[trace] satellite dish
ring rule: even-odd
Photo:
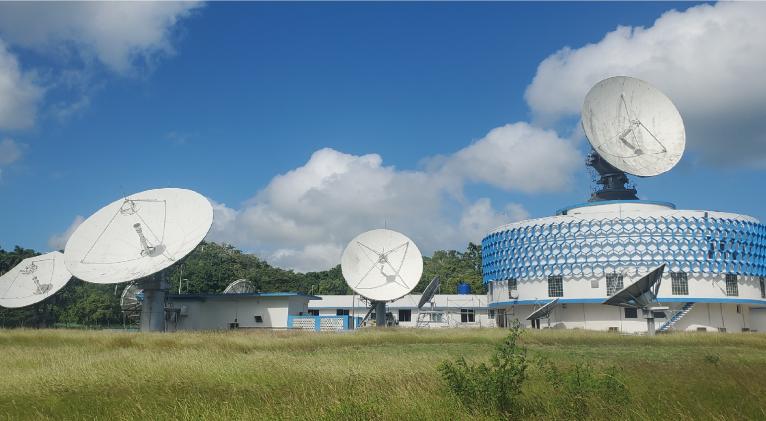
[[[371,300],[381,302],[396,300],[411,292],[420,280],[423,268],[422,255],[414,242],[404,235],[398,232],[386,229],[377,229],[361,233],[349,243],[343,253],[341,260],[342,273],[348,285],[357,293]]]
[[[31,305],[42,301],[55,293],[65,286],[72,276],[64,263],[64,255],[58,251],[25,259],[9,271],[0,277],[0,307],[15,308]]]
[[[230,283],[222,293],[226,294],[256,293],[257,291],[255,287],[251,282],[246,279],[240,279]]]
[[[548,319],[552,311],[559,302],[559,298],[555,298],[544,305],[538,309],[532,312],[526,319],[527,320],[541,319],[544,318]]]
[[[425,289],[418,304],[418,309],[420,309],[428,302],[434,297],[436,291],[440,285],[440,278],[437,276],[432,279],[432,280]]]
[[[618,76],[602,80],[593,86],[586,96],[581,113],[584,131],[590,143],[599,156],[619,170],[638,176],[655,176],[670,170],[681,159],[685,146],[685,134],[684,125],[680,114],[670,99],[660,91],[645,81],[625,76]]]
[[[208,233],[214,217],[211,203],[203,196],[191,190],[170,188],[143,191],[118,200],[104,207],[91,216],[78,227],[67,242],[65,250],[65,263],[70,272],[75,276],[87,282],[103,284],[126,282],[146,277],[169,267],[192,251]]]
[[[141,311],[142,304],[144,297],[143,290],[139,285],[132,283],[123,290],[120,301],[120,307],[123,312],[138,313]]]

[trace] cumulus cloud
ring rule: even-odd
[[[9,51],[5,43],[0,39],[0,129],[20,129],[32,126],[35,120],[38,103],[44,93],[44,89],[36,83],[33,73],[23,71],[16,56]]]
[[[528,215],[520,204],[507,203],[498,211],[487,197],[472,202],[465,200],[460,192],[465,183],[477,182],[488,183],[506,191],[539,192],[565,188],[581,158],[572,146],[553,132],[534,128],[522,122],[494,129],[486,136],[454,154],[433,159],[426,170],[408,171],[385,165],[380,154],[352,155],[327,148],[316,151],[304,165],[273,178],[268,185],[238,209],[214,202],[215,222],[208,239],[230,243],[255,252],[276,265],[301,271],[322,270],[338,265],[343,248],[350,239],[363,231],[384,226],[404,232],[414,240],[425,254],[429,254],[437,249],[465,247],[468,241],[478,242],[487,231],[499,225],[524,218]],[[538,180],[552,175],[559,180]]]
[[[549,124],[563,117],[579,114],[583,98],[592,85],[604,78],[616,75],[627,75],[647,80],[669,95],[679,108],[687,127],[687,147],[709,162],[721,164],[745,163],[754,166],[766,166],[766,85],[762,81],[766,68],[766,3],[723,3],[696,6],[683,11],[670,11],[664,14],[650,27],[618,27],[598,42],[577,48],[563,48],[540,63],[533,80],[526,90],[526,99],[538,122]]]
[[[50,114],[59,119],[68,118],[90,105],[90,96],[100,84],[90,64],[99,63],[116,74],[130,74],[142,65],[152,65],[158,57],[173,53],[173,35],[179,21],[189,16],[201,3],[179,2],[0,2],[0,129],[25,129],[33,126],[45,97],[53,97],[57,91],[66,99],[50,105]],[[55,68],[24,68],[19,61],[18,48],[35,51],[46,57],[56,57],[58,61]]]
[[[522,122],[496,128],[490,131],[484,138],[461,150],[448,159],[445,168],[447,173],[460,176],[471,181],[489,184],[509,191],[516,190],[525,192],[556,191],[562,190],[570,179],[570,174],[582,165],[582,160],[573,144],[561,138],[553,130],[542,130]]]
[[[172,53],[171,31],[178,21],[190,15],[202,3],[190,2],[59,2],[31,3],[10,2],[0,4],[0,34],[11,43],[40,51],[59,51],[70,47],[84,60],[95,59],[118,73],[128,72],[136,61],[146,61],[158,54]]]
[[[77,215],[74,219],[70,225],[64,232],[52,235],[49,239],[48,242],[49,247],[53,250],[63,250],[69,238],[72,234],[79,226],[85,219],[82,215]]]

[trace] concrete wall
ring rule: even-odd
[[[631,333],[645,333],[648,327],[640,309],[637,313],[638,318],[625,318],[625,310],[622,308],[597,304],[568,303],[557,306],[551,313],[550,320],[540,319],[541,328],[585,329],[606,331],[616,327],[620,332]],[[713,333],[723,329],[727,332],[740,332],[744,329],[760,331],[766,331],[766,311],[756,309],[757,319],[751,322],[751,306],[743,304],[698,303],[672,327],[670,331],[696,331],[701,328]],[[525,318],[540,306],[519,305],[500,309],[497,313],[498,321],[498,326],[509,326],[513,320],[518,320],[523,326],[531,328],[533,323]],[[681,307],[675,304],[671,310],[666,312],[669,318]],[[656,318],[655,323],[658,330],[667,319]]]
[[[240,328],[287,328],[288,314],[305,314],[308,306],[308,298],[300,296],[268,297],[224,297],[221,296],[209,299],[169,299],[168,306],[182,309],[174,326],[169,326],[169,331],[174,327],[178,330],[206,330],[229,329],[229,324],[237,321]],[[258,323],[255,316],[261,316],[262,322]]]

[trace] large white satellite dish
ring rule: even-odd
[[[146,190],[118,200],[102,208],[82,223],[75,231],[67,242],[65,250],[65,263],[71,274],[85,281],[102,284],[125,282],[146,277],[169,267],[192,251],[204,238],[212,225],[213,211],[210,202],[203,196],[191,190],[172,188]]]
[[[645,81],[625,76],[618,76],[602,80],[592,87],[586,96],[582,110],[582,122],[585,133],[594,150],[611,165],[620,170],[638,176],[654,176],[670,170],[680,160],[685,148],[685,134],[684,125],[680,114],[670,99],[660,91]]]
[[[373,301],[382,302],[395,300],[411,292],[420,280],[423,269],[422,255],[416,245],[406,236],[398,232],[386,229],[376,229],[360,234],[350,242],[344,251],[341,260],[342,273],[348,285],[357,293]]]
[[[52,295],[65,286],[72,276],[65,266],[63,253],[57,252],[52,252],[46,254],[25,259],[9,271],[0,277],[0,306],[11,308],[16,308],[26,306],[40,302]]]

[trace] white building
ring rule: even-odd
[[[192,294],[168,295],[166,307],[166,331],[185,330],[214,330],[236,328],[251,328],[286,329],[289,325],[289,319],[293,316],[299,316],[308,314],[309,300],[319,300],[319,297],[297,293],[228,293],[226,294]]]
[[[496,310],[497,324],[505,327],[513,318],[530,327],[576,328],[630,332],[646,332],[646,322],[636,310],[602,305],[607,298],[658,266],[667,264],[658,294],[658,302],[670,308],[665,319],[657,319],[658,330],[695,331],[699,330],[732,332],[766,330],[766,314],[758,310],[766,307],[766,226],[750,216],[710,211],[677,210],[673,204],[635,200],[625,201],[612,200],[583,204],[560,210],[556,216],[523,221],[499,227],[483,239],[483,276],[489,292],[489,307]],[[548,320],[527,321],[526,317],[536,309],[555,298],[559,298],[559,305],[553,310]]]
[[[495,327],[495,311],[487,307],[487,295],[454,294],[456,295],[434,295],[433,306],[428,302],[420,311],[418,305],[421,295],[408,295],[387,304],[387,312],[390,312],[400,327],[418,327],[418,319],[421,327]],[[310,302],[308,310],[309,314],[320,316],[346,315],[363,318],[369,309],[367,302],[362,300],[360,296],[348,295],[320,295],[321,300]]]

